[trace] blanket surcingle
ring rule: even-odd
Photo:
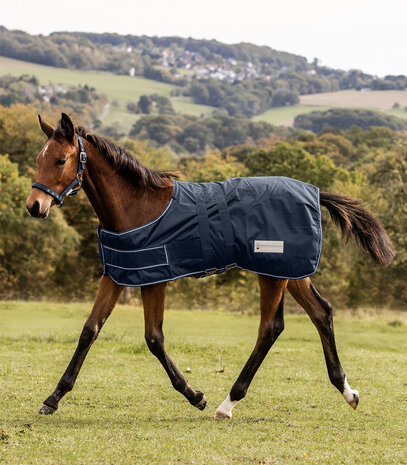
[[[161,215],[149,223],[125,232],[118,233],[98,228],[99,251],[103,267],[103,273],[108,275],[118,284],[126,286],[141,286],[178,279],[187,276],[205,277],[237,267],[248,271],[280,278],[299,279],[313,274],[317,269],[321,252],[322,240],[319,189],[315,186],[285,177],[249,177],[230,179],[224,182],[201,183],[174,181],[172,198]]]

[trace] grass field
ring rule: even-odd
[[[44,398],[51,392],[70,359],[90,305],[6,302],[0,304],[0,340],[1,350],[0,377],[0,462],[8,464],[256,464],[407,464],[407,361],[406,314],[393,314],[365,319],[336,317],[336,331],[339,351],[351,385],[360,391],[361,399],[358,411],[353,411],[329,383],[317,334],[307,317],[293,314],[286,317],[286,328],[256,376],[245,400],[236,407],[233,419],[220,421],[212,418],[215,409],[224,398],[251,351],[256,335],[258,317],[210,312],[167,311],[165,326],[167,348],[182,372],[191,369],[188,378],[193,386],[204,391],[208,399],[207,409],[201,412],[191,407],[183,397],[173,390],[163,369],[146,348],[143,338],[142,311],[122,305],[114,312],[89,355],[79,376],[75,389],[61,402],[59,410],[52,416],[40,416],[36,413]]]
[[[253,118],[254,121],[265,121],[272,124],[287,126],[292,126],[295,118],[297,115],[309,113],[313,111],[324,111],[333,108],[364,108],[383,111],[389,114],[402,118],[407,118],[407,111],[403,108],[407,107],[407,91],[373,91],[359,92],[352,90],[335,92],[304,95],[300,96],[300,104],[292,106],[275,108]],[[399,110],[392,108],[396,101],[400,106]]]
[[[304,95],[300,96],[300,103],[306,105],[315,105],[333,107],[344,107],[367,108],[380,110],[384,111],[392,109],[393,105],[397,102],[403,109],[407,104],[407,91],[368,91],[342,90],[344,91]]]
[[[309,113],[313,111],[323,111],[329,109],[330,107],[325,106],[305,105],[299,104],[297,105],[274,108],[252,118],[253,121],[264,121],[268,123],[277,125],[286,126],[293,126],[294,118],[299,115]]]

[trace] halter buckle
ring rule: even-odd
[[[79,155],[79,161],[84,164],[85,162],[86,164],[87,158],[87,154],[83,151],[81,151]]]

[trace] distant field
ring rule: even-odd
[[[138,116],[126,112],[126,102],[131,101],[137,101],[141,95],[157,93],[164,96],[169,97],[176,86],[140,77],[121,76],[105,72],[72,70],[40,65],[12,59],[0,56],[0,74],[10,74],[18,76],[25,73],[36,76],[42,84],[52,83],[70,85],[87,84],[106,96],[110,102],[117,101],[119,105],[118,109],[111,105],[106,120],[107,124],[119,123],[127,132]],[[214,108],[202,105],[196,105],[191,101],[180,98],[176,98],[173,103],[176,111],[191,115],[210,114]]]
[[[339,352],[351,386],[360,391],[361,399],[358,410],[353,411],[329,382],[317,332],[305,315],[286,315],[286,327],[257,374],[246,398],[236,408],[230,421],[215,421],[212,417],[215,409],[224,398],[248,357],[256,337],[259,317],[206,311],[168,311],[164,323],[168,351],[193,386],[204,391],[208,399],[208,407],[202,412],[194,409],[172,386],[160,364],[149,352],[143,338],[143,320],[141,308],[120,305],[111,316],[85,362],[74,390],[61,402],[59,410],[52,416],[38,416],[37,411],[43,400],[53,389],[70,359],[91,304],[61,304],[41,302],[0,302],[0,464],[76,465],[135,464],[203,465],[340,464],[352,465],[383,464],[407,464],[407,413],[405,372],[407,364],[406,314],[394,312],[362,319],[338,315],[335,324]]]
[[[345,107],[368,108],[382,110],[390,110],[396,102],[403,108],[407,106],[407,91],[366,91],[364,92],[351,90],[350,90],[336,92],[313,94],[300,96],[300,103],[304,105],[315,105],[329,107]]]
[[[330,107],[317,106],[313,105],[306,105],[298,104],[300,105],[289,106],[274,108],[262,114],[256,116],[251,119],[254,121],[264,121],[268,123],[277,125],[286,126],[293,126],[294,118],[298,115],[312,112],[313,111],[320,110],[320,111],[329,109]]]
[[[264,113],[253,118],[254,121],[264,121],[273,124],[285,126],[292,126],[296,116],[314,111],[324,111],[329,109],[338,107],[349,108],[364,108],[383,111],[401,118],[407,118],[407,111],[404,110],[407,105],[407,91],[370,91],[362,92],[350,90],[336,92],[313,94],[300,96],[300,104],[286,107],[274,108]],[[394,103],[399,103],[400,109],[393,109]]]
[[[198,104],[193,103],[193,99],[189,97],[174,97],[171,99],[175,111],[183,114],[195,116],[207,116],[211,115],[215,108],[210,106]]]

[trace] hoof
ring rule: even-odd
[[[50,415],[54,413],[57,409],[56,409],[45,404],[43,404],[38,413],[42,415]]]
[[[217,409],[215,413],[213,418],[216,419],[230,419],[232,416],[232,411],[228,412],[218,409]]]
[[[207,404],[207,400],[204,394],[202,398],[198,403],[193,406],[197,408],[200,410],[204,410]]]
[[[353,391],[353,398],[349,403],[349,404],[355,411],[358,406],[359,402],[359,395],[358,391]]]

